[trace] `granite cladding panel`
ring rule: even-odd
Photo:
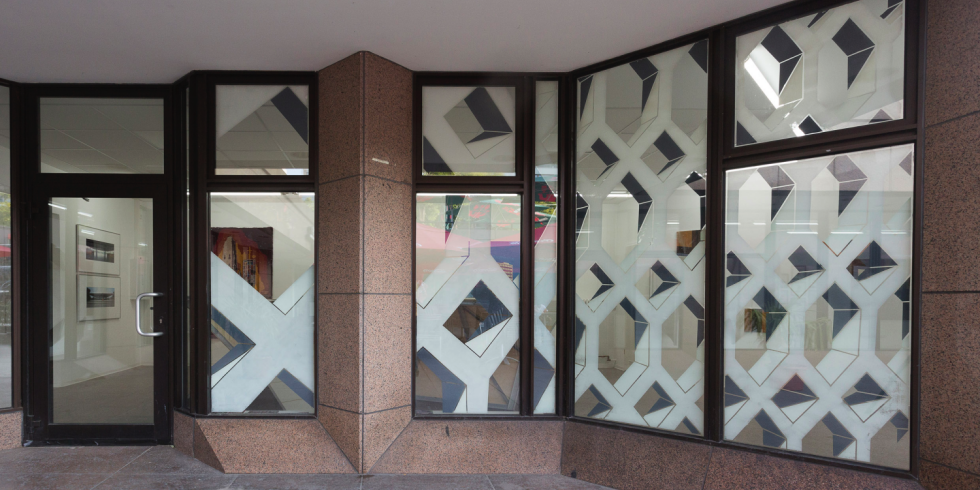
[[[404,406],[411,404],[412,370],[412,358],[411,345],[412,297],[408,295],[364,295],[364,411],[368,413]]]
[[[561,457],[562,421],[499,421],[421,420],[417,419],[412,421],[372,468],[372,473],[432,473],[455,474],[506,473],[554,474],[559,471]]]
[[[721,448],[714,448],[711,455],[711,463],[707,473],[703,488],[709,490],[739,488],[749,488],[763,490],[791,489],[800,490],[847,489],[882,490],[910,490],[923,488],[915,481],[910,479],[901,479],[824,465],[803,462],[746,451]]]
[[[923,298],[923,309],[921,343],[921,410],[920,449],[922,458],[973,473],[980,473],[980,404],[980,364],[977,360],[980,349],[980,294],[926,294]]]
[[[383,411],[365,414],[363,421],[363,464],[364,472],[371,472],[374,465],[412,420],[411,406],[407,406]]]
[[[980,22],[980,12],[974,0],[942,0],[927,2],[928,15],[926,59],[926,86],[925,121],[928,126],[980,110],[980,42],[980,31],[976,27]]]
[[[412,294],[412,261],[413,199],[411,186],[365,175],[364,249],[364,287],[366,293]]]
[[[601,485],[622,489],[642,489],[661,488],[684,489],[701,489],[709,462],[711,447],[707,445],[587,424],[568,422],[565,428],[561,474]]]
[[[364,296],[360,294],[321,294],[317,296],[318,318],[318,353],[317,357],[318,369],[318,396],[319,404],[344,410],[357,412],[361,410],[362,404],[361,318],[362,303]]]
[[[197,419],[195,419],[193,441],[193,456],[200,461],[220,471],[224,471],[222,465],[210,444],[201,427]]]
[[[980,488],[980,476],[968,473],[938,464],[923,460],[920,469],[920,482],[923,487],[928,490],[965,489],[975,489]]]
[[[193,417],[180,412],[173,412],[173,445],[176,450],[188,456],[193,456],[194,433],[195,421]]]
[[[364,173],[391,180],[411,184],[413,174],[412,131],[413,79],[412,71],[372,53],[366,53],[364,63],[365,67],[364,86]]]
[[[213,451],[220,468],[227,473],[354,473],[355,469],[318,421],[309,419],[290,420],[280,419],[215,419],[197,419],[200,435]],[[195,449],[198,459],[202,459]]]
[[[319,185],[318,192],[318,208],[319,248],[317,256],[318,293],[355,293],[362,292],[362,252],[361,245],[363,210],[362,201],[363,177],[357,176]]]
[[[924,172],[924,185],[922,278],[924,291],[980,291],[980,242],[975,237],[980,236],[980,221],[975,218],[980,205],[980,195],[976,191],[980,186],[980,147],[975,143],[980,133],[980,113],[926,129],[926,142]]]
[[[363,429],[362,420],[363,414],[335,409],[325,406],[320,406],[318,412],[318,418],[321,424],[333,440],[358,472],[363,472],[362,465],[362,439]]]
[[[321,70],[318,75],[319,89],[319,182],[323,183],[362,174],[363,98],[364,52],[359,52]]]
[[[22,444],[22,435],[23,415],[20,410],[16,410],[3,413],[0,413],[0,450],[20,447]]]

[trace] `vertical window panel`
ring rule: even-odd
[[[538,81],[536,87],[534,185],[534,330],[533,413],[538,414],[555,413],[555,390],[557,303],[557,247],[558,211],[557,206],[558,184],[558,106],[560,101],[557,81]]]
[[[445,414],[520,413],[520,368],[519,364],[521,247],[521,199],[517,194],[418,194],[416,204],[416,356],[415,405],[417,414]]]
[[[305,85],[219,85],[215,87],[216,109],[215,115],[216,145],[216,175],[309,175],[309,87]]]
[[[736,43],[736,106],[735,145],[741,146],[902,119],[904,115],[905,3],[901,1],[860,0],[737,37]]]
[[[908,469],[910,455],[911,297],[913,174],[914,146],[905,145],[727,172],[725,355],[725,438],[737,442]]]
[[[580,78],[577,85],[576,264],[574,337],[575,415],[697,435],[704,433],[704,239],[707,154],[708,42],[702,41]]]
[[[315,406],[314,361],[314,195],[310,193],[243,193],[210,193],[211,363],[211,411],[226,413],[313,413]]]
[[[428,86],[422,88],[422,175],[431,176],[515,176],[516,89],[512,87],[454,87]]]
[[[12,379],[13,360],[12,343],[12,272],[13,234],[11,218],[11,181],[10,177],[11,147],[10,90],[7,86],[0,86],[0,409],[11,407],[13,402]]]

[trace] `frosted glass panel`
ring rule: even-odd
[[[266,85],[218,85],[215,90],[216,104],[216,175],[309,175],[309,87],[304,85],[294,86]]]
[[[422,87],[422,174],[436,176],[515,176],[516,89],[512,87]]]
[[[212,193],[210,197],[211,353],[211,410],[215,412],[238,413],[313,413],[315,406],[314,359],[314,200],[313,194],[277,193]]]
[[[559,99],[558,82],[547,81],[536,83],[535,151],[534,214],[534,332],[533,410],[535,414],[555,413],[555,383],[557,304],[557,247],[558,211],[557,206],[558,184],[558,111]]]
[[[708,41],[702,41],[580,78],[577,86],[576,261],[574,335],[575,415],[697,435],[703,434],[705,196],[706,192]]]
[[[904,118],[905,24],[905,5],[904,1],[860,0],[737,37],[736,43],[736,146],[790,138],[900,119]]]
[[[905,469],[909,468],[912,298],[912,225],[914,147],[906,145],[727,172],[725,352],[725,438],[738,442]]]
[[[519,195],[473,195],[419,194],[416,205],[416,291],[417,313],[415,404],[417,414],[437,414],[518,413],[520,409],[520,353],[519,337],[521,262],[521,203]]]

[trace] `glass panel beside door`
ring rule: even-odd
[[[50,230],[50,282],[49,286],[51,379],[48,423],[57,424],[154,424],[154,339],[141,333],[153,333],[158,322],[162,328],[163,318],[154,314],[153,298],[139,295],[154,291],[153,263],[153,200],[148,198],[72,198],[54,197],[48,203]]]

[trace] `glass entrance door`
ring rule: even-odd
[[[163,197],[150,194],[140,197],[50,197],[45,199],[47,220],[47,288],[45,312],[47,319],[47,385],[43,395],[46,402],[42,408],[43,438],[48,441],[149,440],[168,439],[168,359],[170,330],[167,321],[171,298],[166,270],[166,230]]]
[[[141,294],[155,292],[153,278],[153,199],[123,198],[56,198],[49,201],[51,260],[50,265],[52,335],[50,349],[52,369],[50,422],[56,424],[153,424],[153,349],[155,337],[145,336],[155,330],[152,299]]]

